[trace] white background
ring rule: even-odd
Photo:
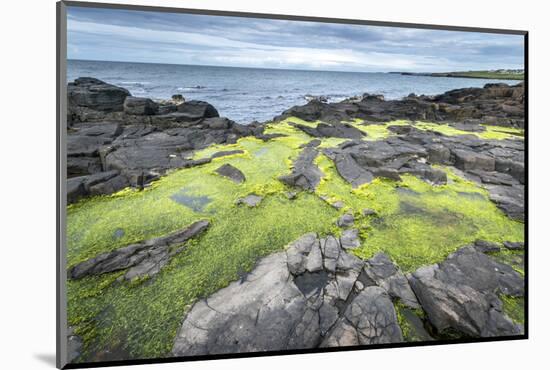
[[[3,2],[0,21],[2,46],[0,91],[2,98],[0,121],[0,209],[2,214],[0,230],[0,288],[0,367],[4,369],[31,369],[54,368],[55,358],[55,125],[55,0],[12,0]],[[550,256],[546,235],[548,208],[547,194],[550,123],[547,110],[550,106],[549,81],[549,20],[545,1],[463,0],[451,1],[391,0],[385,1],[259,0],[204,0],[200,1],[170,0],[140,0],[122,1],[110,0],[119,3],[271,13],[498,28],[526,29],[530,31],[529,199],[530,248],[530,340],[523,341],[364,351],[355,352],[258,358],[142,366],[132,369],[216,369],[220,367],[239,370],[252,369],[310,368],[325,369],[395,367],[431,369],[492,369],[548,368],[547,357],[550,346],[548,273]]]

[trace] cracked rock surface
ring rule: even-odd
[[[323,176],[323,174],[314,161],[319,153],[315,147],[310,146],[306,146],[302,151],[294,163],[292,171],[290,174],[279,177],[279,180],[288,185],[299,187],[305,190],[315,190],[320,181]]]
[[[395,305],[398,301],[405,307],[401,313],[406,321],[413,324],[419,340],[433,340],[432,336],[451,328],[467,336],[483,337],[521,334],[522,328],[503,313],[499,293],[518,298],[524,294],[523,277],[509,266],[496,261],[472,246],[463,247],[439,264],[422,267],[406,277],[385,253],[379,253],[366,262],[346,252],[339,240],[333,236],[321,237],[314,233],[309,233],[289,244],[285,250],[263,258],[249,274],[197,303],[187,312],[173,344],[172,355],[184,356],[362,345],[404,342]],[[425,311],[425,318],[420,318],[413,312]]]
[[[326,346],[399,342],[403,340],[392,299],[385,289],[374,285],[357,284],[365,266],[363,261],[345,251],[337,238],[330,236],[321,239],[314,233],[308,233],[289,245],[286,250],[261,259],[253,271],[244,277],[195,304],[185,317],[176,337],[172,352],[176,356],[181,356],[309,348]]]
[[[468,335],[486,337],[521,334],[522,328],[503,313],[502,303],[497,294],[503,294],[515,297],[521,297],[524,293],[524,278],[510,266],[500,263],[470,246],[466,246],[449,256],[446,260],[439,264],[421,267],[409,276],[410,283],[430,321],[439,332],[451,328]]]

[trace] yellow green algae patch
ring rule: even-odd
[[[422,130],[438,132],[447,136],[470,135],[478,136],[481,139],[490,140],[518,139],[523,137],[523,130],[515,128],[489,125],[483,125],[487,130],[480,132],[470,132],[457,129],[447,124],[442,124],[427,122],[415,122],[411,125]]]
[[[505,295],[501,295],[500,298],[503,304],[503,309],[506,314],[516,323],[520,324],[524,324],[524,318],[525,316],[524,312],[525,306],[525,302],[524,297],[513,297]]]
[[[68,320],[85,342],[83,359],[92,360],[107,350],[113,349],[129,358],[141,358],[165,356],[169,353],[179,324],[187,309],[198,299],[208,296],[251,270],[259,258],[278,250],[307,232],[314,231],[324,234],[330,232],[338,215],[337,211],[313,194],[300,192],[294,200],[289,200],[284,193],[288,190],[276,177],[289,172],[289,161],[300,151],[297,147],[301,141],[290,138],[280,138],[266,143],[252,138],[244,138],[236,144],[247,152],[242,155],[220,158],[207,165],[175,171],[155,182],[150,189],[143,191],[126,190],[116,195],[90,198],[68,207],[68,266],[131,243],[172,232],[200,219],[209,219],[212,224],[205,234],[193,242],[154,278],[130,283],[115,283],[119,273],[68,281]],[[244,184],[238,185],[214,172],[222,163],[229,163],[241,170],[247,178]],[[265,197],[258,207],[236,206],[235,200],[251,192]],[[87,354],[96,354],[88,359]]]
[[[362,246],[354,251],[357,256],[367,259],[379,252],[385,252],[405,271],[412,271],[421,266],[442,261],[452,252],[465,245],[479,239],[497,242],[509,240],[523,240],[524,224],[510,219],[489,200],[487,192],[475,184],[462,178],[447,169],[448,185],[433,186],[411,175],[403,175],[401,183],[380,178],[355,190],[340,177],[329,159],[322,155],[317,162],[326,175],[317,189],[318,194],[328,197],[331,203],[338,200],[345,202],[345,210],[354,213],[357,217],[363,242]],[[363,217],[361,211],[366,208],[376,211],[376,216]]]

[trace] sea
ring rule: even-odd
[[[468,87],[481,87],[486,84],[502,82],[515,84],[517,82],[487,79],[456,78],[402,75],[394,73],[377,73],[292,70],[190,65],[158,64],[101,61],[67,60],[67,80],[70,82],[79,77],[94,77],[109,83],[126,88],[133,96],[150,98],[154,100],[168,99],[175,94],[182,94],[186,100],[200,100],[209,102],[217,109],[220,115],[242,124],[247,124],[254,121],[264,122],[270,120],[292,106],[306,104],[310,96],[325,96],[330,103],[340,101],[346,98],[367,93],[384,95],[386,99],[400,99],[412,93],[431,95],[438,94],[454,89]]]

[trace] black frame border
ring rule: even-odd
[[[56,3],[56,43],[57,47],[56,76],[57,83],[56,112],[57,130],[56,153],[56,197],[57,201],[56,218],[56,300],[57,304],[56,315],[56,367],[60,369],[72,369],[182,362],[304,354],[342,352],[375,349],[435,346],[454,344],[483,343],[516,340],[524,340],[529,338],[529,238],[528,216],[529,202],[528,194],[529,172],[528,160],[529,154],[529,113],[529,54],[529,32],[525,30],[502,29],[414,23],[391,22],[351,19],[261,13],[151,6],[62,0]],[[454,31],[501,34],[524,35],[524,154],[525,177],[524,206],[525,210],[524,229],[524,262],[525,282],[524,331],[522,335],[466,339],[394,343],[356,346],[240,353],[142,359],[96,362],[66,363],[66,338],[68,324],[66,314],[66,252],[65,233],[66,207],[65,184],[67,179],[65,166],[66,154],[66,102],[62,97],[66,96],[66,48],[67,44],[66,11],[67,6],[78,7],[191,14],[284,20],[391,27]]]

